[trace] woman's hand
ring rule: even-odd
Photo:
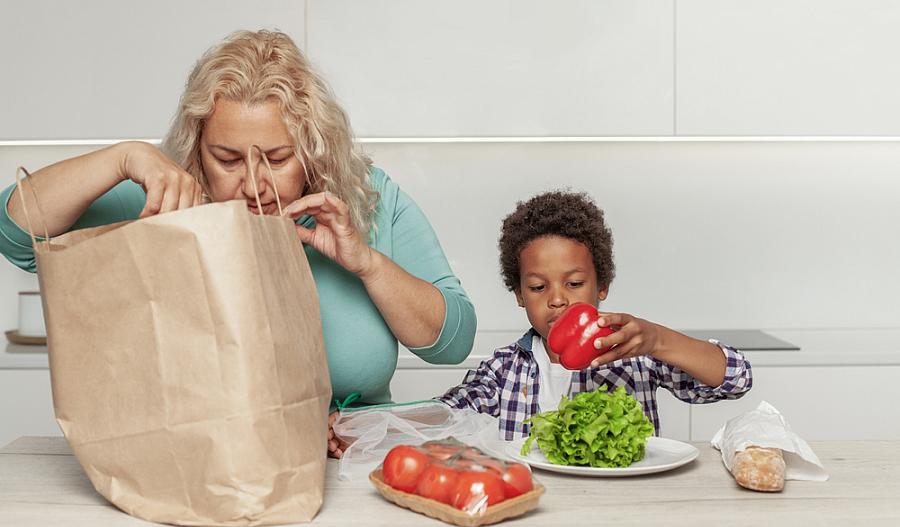
[[[348,206],[333,194],[326,192],[304,196],[284,208],[284,215],[294,219],[306,214],[314,217],[316,225],[312,230],[299,225],[295,226],[301,242],[309,245],[347,270],[364,279],[374,268],[372,251],[362,236],[352,223]]]
[[[623,313],[600,313],[600,317],[597,321],[597,325],[601,327],[611,327],[617,331],[608,336],[596,339],[593,346],[598,349],[612,346],[612,348],[595,359],[590,366],[594,368],[617,360],[644,355],[651,355],[656,351],[659,344],[663,328],[655,323]]]
[[[40,199],[40,203],[34,202],[35,192],[24,192],[23,196],[29,207],[36,210],[42,203],[43,223],[51,237],[68,231],[72,226],[97,199],[123,181],[130,179],[141,185],[147,194],[145,206],[139,217],[186,208],[200,203],[202,195],[200,186],[195,179],[151,144],[137,141],[125,141],[42,168],[23,181],[24,186],[33,185]],[[16,195],[9,201],[8,210],[12,220],[21,226],[27,223],[20,197]]]
[[[167,212],[189,208],[200,204],[203,193],[201,186],[195,178],[166,156],[157,148],[147,143],[135,142],[123,143],[125,154],[121,157],[119,172],[122,179],[129,179],[142,186],[147,194],[146,204],[140,214],[141,218]]]
[[[419,348],[433,345],[439,337],[446,313],[443,295],[436,286],[410,274],[387,256],[370,247],[362,235],[352,223],[348,206],[335,195],[326,192],[304,196],[284,208],[284,215],[294,219],[306,214],[311,215],[317,224],[311,229],[296,225],[300,240],[354,274],[362,281],[371,299],[399,342],[408,348]]]
[[[335,435],[333,428],[333,424],[339,416],[339,412],[333,412],[329,415],[328,422],[328,456],[338,459],[342,457],[344,451],[349,445]]]

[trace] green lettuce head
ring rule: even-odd
[[[563,396],[557,410],[540,413],[525,421],[532,425],[529,436],[521,449],[521,455],[526,456],[535,440],[546,458],[554,464],[599,467],[626,467],[644,457],[647,438],[653,434],[654,428],[643,412],[640,404],[621,387],[607,394],[607,386],[601,386],[597,391],[576,394],[572,399]]]

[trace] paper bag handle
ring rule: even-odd
[[[25,173],[26,179],[30,179],[31,175],[24,167],[19,166],[16,171],[16,186],[22,206],[25,217],[28,233],[32,241],[32,245],[36,246],[38,242],[35,236],[29,213],[24,195],[24,189],[23,180],[20,176],[20,172]],[[42,221],[44,233],[44,243],[49,244],[50,237],[44,215],[41,209],[36,191],[33,184],[26,185],[31,191],[37,211]]]
[[[278,209],[279,216],[283,216],[283,212],[282,207],[275,182],[270,163],[265,153],[259,145],[254,144],[248,148],[247,157],[247,162],[257,205],[257,210],[262,213],[261,203],[256,179],[255,164],[251,159],[253,151],[257,150],[267,169],[268,173],[274,192]]]

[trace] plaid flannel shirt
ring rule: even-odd
[[[742,397],[752,386],[751,366],[741,353],[735,349],[714,341],[726,354],[726,370],[723,382],[718,388],[705,385],[682,370],[649,356],[643,356],[615,361],[595,369],[589,368],[572,372],[570,396],[606,385],[611,390],[620,385],[641,404],[644,412],[654,425],[655,435],[659,435],[660,429],[655,389],[661,386],[669,390],[680,400],[691,403],[709,403],[724,399],[736,399]],[[452,388],[438,399],[455,408],[470,408],[499,418],[499,428],[508,441],[528,434],[530,426],[522,422],[539,412],[540,375],[532,353],[532,339],[538,335],[532,327],[518,342],[498,349],[475,370],[469,370],[462,384]]]

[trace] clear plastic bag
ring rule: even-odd
[[[783,453],[785,466],[784,479],[791,480],[826,481],[829,477],[823,465],[806,441],[793,432],[780,412],[766,401],[762,401],[757,408],[729,420],[720,428],[711,441],[711,445],[721,451],[725,467],[732,471],[736,454],[752,446],[781,449]]]
[[[419,445],[425,442],[453,437],[468,444],[479,447],[492,454],[496,451],[496,443],[500,437],[496,418],[467,409],[454,409],[439,401],[429,400],[410,403],[374,406],[359,408],[341,408],[339,416],[333,424],[333,430],[338,439],[348,444],[340,460],[339,479],[346,480],[364,478],[382,462],[389,451],[397,445]]]

